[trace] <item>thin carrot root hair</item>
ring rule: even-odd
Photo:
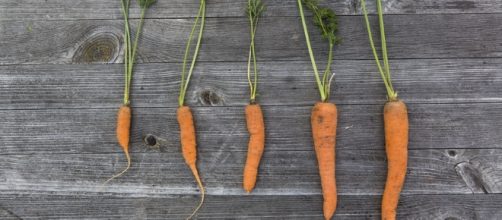
[[[120,172],[116,174],[104,182],[103,185],[106,185],[107,184],[114,179],[119,177],[121,176],[129,170],[131,166],[131,160],[129,152],[125,152],[125,154],[127,161],[127,165],[125,169],[124,169]]]
[[[194,210],[190,216],[185,219],[188,220],[192,218],[199,210],[202,206],[204,202],[205,196],[205,190],[199,175],[198,172],[197,168],[195,164],[189,166],[195,178],[199,188],[201,192],[201,198],[199,204]]]

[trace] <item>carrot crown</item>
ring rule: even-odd
[[[199,10],[189,36],[183,60],[183,64],[181,76],[182,77],[180,85],[180,92],[178,102],[179,102],[179,106],[183,106],[186,93],[189,83],[191,77],[195,66],[200,48],[204,27],[205,24],[206,2],[205,0],[200,0],[200,5]],[[194,36],[196,28],[199,24],[200,22],[199,32],[195,50],[193,54],[192,59],[189,69],[187,73],[187,63],[189,58],[189,54],[191,50],[191,46],[192,40]]]
[[[135,35],[134,43],[132,43],[130,26],[129,23],[129,16],[130,0],[121,0],[122,7],[122,11],[124,18],[124,40],[125,44],[124,53],[124,64],[125,80],[125,84],[123,104],[127,106],[130,102],[130,91],[132,76],[137,50],[140,34],[144,20],[145,15],[146,11],[150,6],[156,2],[156,0],[137,0],[141,10],[140,22]]]
[[[392,83],[387,51],[387,45],[385,33],[382,5],[381,0],[377,0],[377,10],[379,21],[379,28],[381,40],[381,45],[383,61],[383,66],[382,64],[376,50],[371,29],[369,22],[368,13],[367,14],[366,4],[365,0],[361,0],[364,17],[369,38],[370,44],[378,69],[383,80],[387,91],[388,98],[390,101],[397,100],[398,95],[394,89]]]
[[[248,4],[246,9],[246,13],[248,17],[250,25],[250,30],[251,42],[249,51],[248,62],[247,73],[248,81],[250,89],[250,100],[252,104],[255,100],[257,91],[258,75],[256,56],[255,49],[255,36],[257,28],[259,18],[265,9],[265,7],[261,0],[248,0]],[[251,68],[252,64],[253,63],[254,78],[252,81],[251,72]]]
[[[329,99],[331,83],[335,75],[331,70],[331,66],[333,58],[333,51],[334,45],[340,42],[340,38],[336,35],[338,31],[338,24],[336,16],[333,10],[324,7],[320,7],[317,0],[297,0],[302,23],[308,49],[315,77],[322,101],[325,102]],[[327,64],[321,80],[321,77],[319,73],[313,52],[303,10],[303,4],[313,13],[314,25],[319,28],[324,39],[328,40],[329,44],[329,51]]]

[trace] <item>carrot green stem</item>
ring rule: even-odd
[[[200,6],[199,11],[192,28],[187,44],[183,61],[182,74],[181,73],[182,78],[181,81],[179,99],[178,97],[179,106],[183,106],[187,89],[189,84],[189,82],[193,72],[200,48],[205,22],[206,4],[205,0],[200,0]],[[201,20],[197,42],[188,73],[186,72],[186,68],[192,40],[195,32],[196,27],[199,25],[199,20]]]
[[[248,5],[246,11],[248,15],[250,26],[250,34],[251,38],[250,49],[248,59],[248,66],[247,71],[248,81],[250,88],[250,101],[251,103],[255,102],[257,92],[258,76],[257,62],[256,58],[255,45],[255,36],[260,15],[264,12],[264,6],[260,0],[248,0]],[[254,80],[251,79],[251,61],[253,64]]]
[[[130,101],[130,91],[133,71],[136,58],[137,49],[141,31],[143,26],[146,9],[152,5],[156,0],[137,0],[140,4],[141,9],[140,22],[135,35],[134,44],[132,44],[130,27],[129,20],[129,16],[130,0],[121,0],[122,7],[122,11],[124,18],[124,41],[125,45],[124,50],[124,70],[125,74],[124,93],[123,105],[129,105]]]
[[[327,98],[324,87],[321,81],[316,63],[312,48],[310,41],[310,37],[308,31],[306,23],[301,0],[297,0],[303,28],[306,40],[308,50],[311,61],[311,62],[315,77],[322,101],[325,101]]]
[[[390,69],[388,59],[387,46],[384,26],[382,5],[381,0],[377,0],[377,10],[379,21],[379,28],[381,39],[382,54],[383,60],[383,66],[378,55],[373,38],[373,36],[370,25],[365,0],[361,0],[364,17],[368,34],[370,45],[379,71],[386,88],[388,97],[390,101],[396,100],[398,96],[394,89],[392,85]]]

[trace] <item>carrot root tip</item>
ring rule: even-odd
[[[201,193],[201,199],[198,206],[196,207],[190,216],[185,219],[187,220],[192,219],[193,215],[194,217],[195,215],[202,206],[204,202],[205,198],[205,190],[199,175],[195,164],[190,164],[189,166],[195,178]]]
[[[108,183],[112,180],[121,176],[129,170],[131,166],[131,160],[130,155],[128,151],[125,151],[126,158],[127,160],[127,164],[126,168],[117,174],[116,174],[104,182],[103,185],[106,185]]]

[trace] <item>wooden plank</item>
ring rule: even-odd
[[[14,64],[67,63],[120,63],[121,58],[122,21],[115,20],[42,21],[3,21],[0,26],[3,33],[0,37],[0,65]],[[498,21],[502,20],[502,14],[454,14],[450,15],[391,15],[386,18],[390,59],[419,58],[477,58],[498,57],[502,56],[502,34],[502,27]],[[309,60],[301,27],[297,17],[278,17],[276,18],[264,18],[256,37],[258,58],[263,61],[280,60]],[[200,55],[200,61],[246,61],[249,42],[247,22],[246,18],[213,18],[208,20]],[[192,19],[151,19],[146,22],[139,55],[139,62],[177,62],[181,60]],[[335,59],[373,59],[362,16],[345,16],[340,18],[340,34],[345,41],[335,49]],[[319,57],[326,57],[326,42],[317,34],[312,34],[313,47]],[[377,23],[373,22],[375,29]]]
[[[0,109],[92,108],[115,108],[119,105],[123,95],[123,65],[10,65],[0,67]],[[500,95],[502,91],[502,59],[424,59],[419,60],[392,60],[394,84],[401,97],[409,103],[441,103],[502,102]],[[186,99],[189,106],[242,106],[248,103],[248,88],[246,74],[246,63],[236,62],[218,62],[214,63],[199,63]],[[319,97],[309,61],[296,61],[294,62],[260,62],[260,73],[259,103],[270,106],[281,105],[310,106]],[[375,104],[380,105],[385,102],[386,93],[374,62],[370,60],[339,60],[334,63],[337,76],[333,86],[331,100],[338,104]],[[175,64],[157,64],[139,65],[133,78],[132,102],[134,107],[177,107],[181,64]]]
[[[15,1],[7,0],[0,0],[0,20],[31,20],[42,19],[49,20],[92,19],[121,19],[120,1],[81,0],[77,3],[63,0],[42,1],[38,0],[19,0]],[[403,0],[399,1],[383,1],[386,14],[425,14],[464,13],[502,13],[502,2],[495,0],[478,0],[474,1],[452,0]],[[198,0],[172,0],[168,1],[158,1],[155,6],[151,8],[147,15],[148,18],[183,18],[195,16],[198,9]],[[246,0],[211,0],[207,6],[207,15],[210,17],[230,17],[243,16],[243,11],[246,4]],[[265,2],[267,9],[265,16],[298,16],[296,0],[272,0]],[[322,4],[334,9],[339,15],[348,15],[361,14],[360,7],[360,2],[355,0],[326,0]],[[135,6],[131,12],[132,17],[139,17],[139,11]],[[373,13],[375,8],[374,1],[368,1],[368,8]]]
[[[12,213],[13,219],[85,219],[185,219],[199,199],[193,196],[172,196],[159,198],[145,197],[134,198],[111,195],[88,195],[18,194],[12,193],[0,194],[0,202],[4,209]],[[288,196],[262,196],[250,195],[248,196],[208,196],[207,201],[196,217],[196,219],[311,219],[322,219],[322,198],[318,196],[306,196],[302,195]],[[502,195],[415,195],[402,197],[398,209],[398,219],[410,220],[423,219],[475,219],[492,220],[499,219],[502,215],[499,205],[502,201]],[[380,196],[340,196],[340,201],[334,219],[368,219],[373,220],[380,219]]]
[[[0,182],[0,190],[16,192],[55,192],[67,194],[94,193],[110,193],[129,194],[135,196],[197,195],[198,189],[191,173],[182,159],[179,148],[166,149],[161,151],[150,148],[149,152],[132,154],[133,166],[129,172],[105,186],[101,184],[107,179],[124,168],[125,160],[122,153],[106,154],[66,154],[46,153],[22,155],[8,155],[0,156],[0,178],[4,181]],[[438,150],[410,150],[408,173],[402,195],[429,194],[467,194],[502,193],[502,187],[500,183],[502,176],[501,166],[502,150],[498,149],[442,149]],[[296,151],[275,151],[267,148],[260,169],[260,175],[254,195],[321,195],[315,154],[309,145],[305,149]],[[386,158],[383,150],[368,150],[338,149],[337,154],[337,187],[340,195],[380,195],[383,191],[386,175]],[[246,155],[245,146],[234,146],[223,142],[221,149],[207,149],[211,147],[201,143],[198,166],[209,195],[247,195],[242,188],[242,170]]]
[[[30,110],[0,111],[2,155],[11,155],[39,153],[99,153],[122,152],[116,143],[115,135],[116,109],[50,109],[48,110]],[[500,128],[502,120],[502,104],[478,103],[480,104],[443,104],[437,105],[409,104],[410,124],[410,149],[427,149],[502,148],[502,137]],[[194,109],[199,141],[203,151],[219,151],[225,148],[244,150],[247,142],[247,135],[243,107],[198,107]],[[309,119],[311,106],[284,106],[282,107],[264,107],[264,111],[267,128],[267,139],[268,149],[272,151],[310,150],[312,145]],[[339,105],[340,114],[339,119],[337,148],[358,150],[367,149],[383,149],[382,105]],[[135,108],[133,114],[132,139],[132,152],[143,152],[148,149],[144,145],[143,138],[150,134],[165,140],[160,142],[163,149],[175,149],[179,148],[178,129],[174,108]]]

